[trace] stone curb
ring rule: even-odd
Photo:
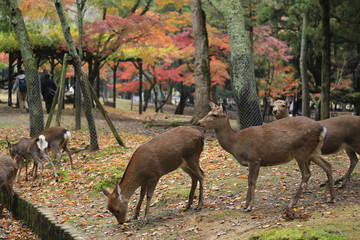
[[[33,205],[28,199],[21,198],[19,194],[16,190],[15,192],[12,204],[7,200],[3,200],[3,198],[0,191],[0,200],[2,200],[1,204],[2,204],[14,214],[15,218],[20,220],[30,228],[37,236],[43,240],[91,240],[85,234],[80,232],[72,226],[57,223],[53,213],[50,210]]]

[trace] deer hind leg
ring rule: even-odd
[[[348,170],[345,175],[341,178],[339,180],[343,179],[342,180],[342,184],[341,182],[340,188],[341,188],[345,187],[346,183],[347,183],[351,176],[351,174],[356,166],[359,160],[358,159],[356,152],[348,148],[345,149],[345,150],[350,160],[350,165]],[[338,180],[335,181],[338,182]]]
[[[335,193],[334,182],[332,174],[332,167],[330,163],[325,160],[320,156],[312,156],[311,159],[312,163],[313,162],[324,170],[327,176],[329,185],[330,195],[330,202],[335,202]]]
[[[139,215],[141,207],[144,197],[146,193],[146,184],[145,184],[141,186],[140,197],[138,203],[136,207],[135,212],[133,219],[137,219]]]
[[[55,163],[56,169],[59,165],[62,157],[62,154],[60,148],[58,146],[54,146],[53,149],[54,153],[55,151],[56,157],[56,165]]]
[[[47,152],[45,152],[42,157],[46,159],[49,163],[51,166],[53,170],[54,177],[57,178],[58,176],[56,170],[56,168],[54,164],[49,156]]]
[[[148,223],[149,219],[149,211],[151,203],[151,200],[155,189],[158,182],[159,178],[152,178],[147,180],[146,189],[146,197],[147,195],[146,207],[144,220],[142,224],[142,226],[144,226]]]
[[[44,168],[44,165],[43,160],[42,162],[40,158],[35,158],[34,160],[36,163],[36,165],[40,165],[40,169],[39,180],[39,186],[43,185],[42,184],[42,176]]]
[[[63,147],[63,151],[64,149],[65,151],[69,157],[70,162],[71,166],[71,169],[73,169],[73,161],[70,150],[69,149],[67,146],[66,142]]]
[[[192,181],[191,189],[190,192],[188,202],[185,208],[188,209],[190,208],[193,202],[195,191],[197,186],[197,182],[199,182],[200,187],[199,192],[199,197],[198,204],[196,208],[196,210],[200,210],[202,208],[203,204],[203,183],[204,173],[202,169],[196,164],[186,164],[188,165],[182,167],[183,170],[191,177]]]
[[[296,159],[301,172],[302,178],[300,185],[297,191],[292,199],[290,203],[289,208],[291,208],[296,205],[300,197],[300,196],[306,188],[307,187],[307,183],[311,175],[310,168],[309,169],[310,161],[308,160],[304,161],[299,159]]]
[[[255,190],[257,179],[259,174],[260,164],[258,163],[250,162],[249,165],[248,185],[248,186],[246,202],[244,207],[244,211],[248,212],[251,211],[252,208],[254,203],[255,194]]]

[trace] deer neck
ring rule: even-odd
[[[232,154],[233,154],[234,142],[235,144],[236,138],[236,133],[232,128],[230,124],[230,122],[228,118],[226,118],[225,124],[220,128],[216,130],[215,129],[216,136],[218,140],[219,143],[223,149]]]
[[[134,193],[140,185],[141,184],[137,184],[139,181],[133,179],[127,178],[126,178],[122,180],[119,185],[120,185],[121,193],[122,197],[128,200],[129,200]]]

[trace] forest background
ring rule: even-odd
[[[100,184],[114,185],[132,152],[139,145],[158,133],[130,135],[128,122],[123,129],[129,149],[117,148],[109,133],[100,129],[100,145],[102,150],[93,154],[82,151],[87,144],[88,132],[74,132],[77,137],[72,144],[74,152],[81,151],[74,156],[79,168],[73,171],[62,169],[61,186],[48,176],[46,187],[38,188],[29,183],[18,186],[24,196],[45,207],[53,208],[60,223],[73,224],[93,238],[103,234],[109,236],[118,235],[134,238],[163,235],[187,237],[198,233],[200,239],[213,236],[239,235],[234,226],[243,234],[255,229],[280,228],[290,225],[284,221],[281,210],[289,199],[287,193],[300,177],[287,178],[298,173],[293,165],[277,168],[268,168],[260,184],[264,185],[258,200],[263,201],[250,217],[236,210],[240,209],[243,193],[239,194],[239,181],[246,181],[245,169],[238,171],[238,166],[232,158],[222,152],[217,143],[212,142],[207,146],[202,162],[209,180],[206,196],[209,201],[203,214],[199,215],[192,213],[184,217],[191,220],[182,224],[184,212],[174,217],[173,209],[179,207],[188,190],[181,174],[176,172],[159,187],[163,194],[155,201],[159,209],[165,209],[166,215],[160,212],[152,225],[145,229],[138,230],[136,222],[119,232],[112,216],[105,210],[105,204],[98,192]],[[98,97],[103,98],[104,102],[115,107],[116,100],[111,101],[111,97],[131,98],[139,94],[139,82],[143,79],[144,105],[139,111],[146,111],[147,99],[154,101],[155,111],[160,111],[163,103],[177,102],[176,112],[181,114],[186,104],[192,105],[196,86],[194,80],[194,57],[195,53],[190,1],[70,1],[63,1],[65,11],[75,43],[82,58],[82,66]],[[330,51],[331,60],[328,86],[331,93],[329,103],[331,110],[341,109],[359,113],[359,15],[360,3],[349,1],[260,1],[243,1],[244,18],[252,53],[258,94],[265,104],[267,94],[277,98],[292,94],[298,100],[302,95],[301,59],[309,66],[305,75],[309,80],[309,89],[313,104],[313,113],[319,110],[323,79],[323,51]],[[64,37],[54,3],[59,1],[37,1],[23,0],[19,3],[36,61],[36,70],[49,69],[57,82],[60,78],[65,54],[70,50]],[[230,58],[231,48],[224,18],[208,1],[202,1],[202,7],[206,15],[211,79],[211,97],[214,101],[223,102],[234,97],[230,80],[231,70]],[[320,181],[319,171],[315,171],[317,176],[310,187],[314,194],[305,197],[296,217],[301,223],[291,225],[300,228],[306,225],[312,228],[321,215],[332,223],[341,215],[342,222],[356,221],[359,191],[353,190],[359,184],[356,177],[348,189],[340,190],[341,200],[333,208],[316,198],[319,194],[317,186]],[[9,16],[4,10],[8,7],[2,6],[0,44],[3,73],[0,87],[9,88],[12,74],[22,67],[24,62],[19,56],[20,46]],[[331,32],[326,36],[331,38],[329,47],[324,50],[323,41],[324,37],[322,23],[324,2],[330,3],[329,20]],[[349,238],[356,237],[358,225],[336,225],[337,231]],[[25,124],[14,133],[9,127],[1,134],[12,133],[15,138],[27,135]],[[76,85],[74,66],[70,66],[66,74],[70,85]],[[334,158],[341,166],[337,168],[337,175],[346,168],[347,161],[341,155]],[[306,41],[306,58],[302,57],[302,40]],[[162,222],[171,220],[172,225],[164,229]],[[175,181],[180,181],[184,188],[174,185]],[[79,31],[79,22],[83,22],[83,32]],[[308,220],[312,215],[314,220],[306,223],[300,221]],[[278,181],[270,182],[274,173]],[[163,195],[170,196],[172,200],[162,199]],[[268,195],[276,190],[279,196]],[[76,190],[68,189],[69,185],[74,186]],[[11,128],[15,126],[4,120]],[[109,170],[108,165],[116,166]],[[121,114],[116,111],[112,116]]]

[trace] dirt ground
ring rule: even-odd
[[[124,167],[132,153],[141,143],[169,129],[169,127],[156,127],[146,128],[144,122],[168,122],[172,120],[190,120],[189,116],[177,118],[172,115],[150,113],[140,116],[135,112],[119,111],[109,114],[116,128],[125,141],[128,148],[125,152],[118,152],[100,155],[83,151],[76,151],[74,146],[83,146],[87,145],[86,130],[73,132],[73,154],[76,170],[68,170],[71,180],[67,182],[55,182],[51,177],[51,171],[44,172],[45,184],[40,188],[29,182],[23,182],[14,186],[20,191],[24,193],[23,197],[31,199],[37,204],[51,209],[60,223],[70,224],[93,239],[246,239],[253,234],[267,230],[288,227],[302,228],[307,227],[326,229],[332,228],[336,234],[341,235],[349,239],[360,239],[360,181],[359,166],[356,167],[354,176],[343,189],[336,188],[337,199],[335,203],[327,203],[326,198],[329,189],[319,186],[326,178],[324,172],[316,166],[311,166],[312,174],[306,192],[292,212],[285,211],[292,195],[296,191],[301,178],[295,162],[273,167],[261,168],[257,184],[255,208],[250,212],[243,212],[242,208],[246,197],[247,175],[247,168],[240,166],[233,157],[221,149],[212,132],[204,132],[207,139],[205,149],[201,157],[201,166],[205,173],[205,207],[200,211],[193,210],[198,202],[194,203],[193,208],[187,211],[181,210],[187,201],[187,195],[190,190],[190,178],[180,171],[176,171],[162,178],[157,186],[150,210],[150,223],[144,227],[141,227],[144,205],[138,220],[131,220],[138,196],[138,192],[132,197],[129,206],[128,217],[131,221],[120,227],[114,218],[106,208],[106,200],[99,191],[94,191],[94,185],[116,173],[105,171],[112,167]],[[18,109],[0,106],[0,125],[5,131],[0,132],[0,139],[4,139],[4,133],[11,129],[15,138],[21,135],[20,129],[28,129],[27,115]],[[333,173],[335,178],[342,176],[350,164],[343,152],[325,157],[333,166]],[[98,113],[95,113],[99,130],[100,148],[114,144],[108,129]],[[72,110],[67,110],[62,124],[71,129],[73,125]],[[4,143],[0,153],[6,153]],[[119,155],[117,159],[112,159],[114,155]],[[69,169],[67,162],[63,167]],[[88,166],[95,171],[90,170],[83,166]],[[92,173],[94,178],[89,178]],[[34,196],[35,191],[39,196]]]

